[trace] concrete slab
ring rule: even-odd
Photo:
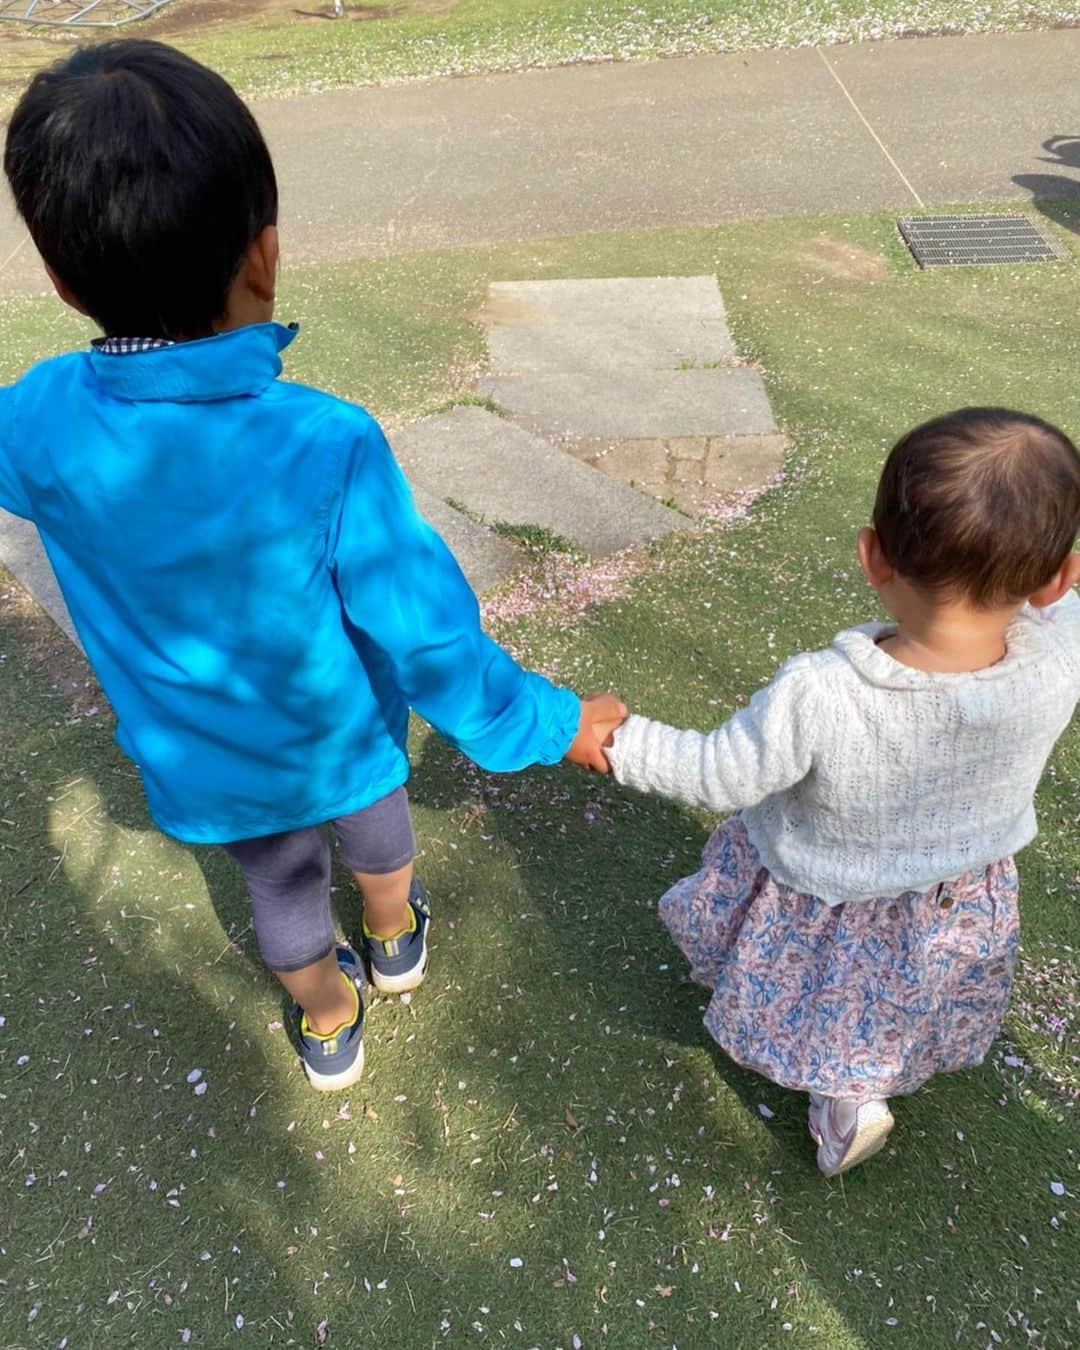
[[[494,282],[480,317],[486,328],[491,366],[496,375],[512,375],[606,369],[674,369],[682,364],[703,365],[735,359],[735,350],[715,276],[668,276],[660,277]]]
[[[36,528],[33,524],[0,510],[0,562],[11,572],[37,603],[76,644],[80,646],[73,624]]]
[[[696,512],[709,492],[717,494],[707,477],[755,477],[754,442],[780,439],[760,373],[739,366],[716,280],[711,276],[551,280],[493,283],[480,317],[486,325],[492,370],[477,386],[519,424],[554,441],[581,461],[664,503],[673,499],[682,509]],[[741,443],[738,471],[712,464],[711,445]],[[756,471],[756,482],[767,482],[775,468],[766,448]]]
[[[664,501],[670,494],[663,490],[668,483],[669,460],[667,442],[659,438],[617,440],[586,440],[569,443],[566,448],[579,459],[641,491],[647,492]],[[703,437],[700,444],[706,444]]]
[[[623,371],[538,374],[525,377],[485,376],[476,387],[529,430],[549,437],[600,439],[674,438],[722,435],[750,435],[772,433],[777,430],[761,375],[746,367],[703,370]]]
[[[591,466],[663,501],[673,501],[682,510],[692,515],[728,496],[767,484],[782,467],[788,443],[783,432],[757,436],[707,437],[576,442],[570,447],[573,454]]]
[[[715,494],[735,492],[757,487],[769,481],[782,469],[788,445],[788,438],[780,432],[768,436],[715,438],[710,441],[704,460],[704,485]]]
[[[482,593],[514,573],[521,565],[521,557],[511,544],[450,506],[444,501],[418,488],[414,488],[414,498],[422,515],[442,537],[452,551],[474,591]]]
[[[686,527],[686,519],[646,496],[602,474],[524,430],[480,408],[469,406],[424,419],[395,437],[395,454],[409,478],[435,497],[459,502],[487,521],[540,526],[566,538],[594,556],[602,556]]]

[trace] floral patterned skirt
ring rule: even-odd
[[[707,1029],[731,1058],[784,1087],[838,1097],[868,1099],[913,1092],[934,1074],[973,1067],[983,1061],[1007,1008],[1019,939],[1016,871],[1011,857],[928,891],[835,906],[782,885],[765,870],[740,817],[734,815],[717,829],[705,847],[700,871],[676,884],[660,901],[660,916],[691,964],[692,978],[714,991],[704,1020]]]

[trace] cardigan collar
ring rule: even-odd
[[[985,682],[1013,676],[1022,665],[1028,663],[1039,651],[1036,626],[1020,612],[1009,626],[1006,635],[1007,652],[1001,660],[988,667],[969,672],[925,672],[905,665],[897,661],[878,645],[882,639],[896,634],[897,625],[872,622],[845,630],[837,634],[832,644],[869,683],[886,688],[909,690],[928,690],[945,687],[952,688],[965,681]]]

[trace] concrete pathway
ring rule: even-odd
[[[761,373],[739,363],[715,276],[548,280],[493,283],[480,318],[486,327],[492,372],[479,380],[478,388],[519,424],[626,485],[695,514],[722,491],[764,485],[782,464],[784,439],[777,429]],[[583,478],[597,520],[610,515],[602,487]],[[591,552],[599,551],[585,538],[573,536]]]
[[[486,329],[492,372],[498,378],[519,379],[538,374],[590,372],[596,379],[631,368],[657,370],[709,366],[737,359],[715,275],[548,280],[493,282],[480,318]]]
[[[701,223],[746,216],[902,208],[944,202],[980,202],[1080,192],[1080,167],[1073,138],[1080,132],[1080,30],[898,41],[837,48],[729,54],[624,65],[589,66],[334,92],[261,105],[256,109],[272,143],[282,185],[282,225],[286,259],[299,262],[604,229]],[[43,274],[5,200],[0,216],[0,295],[43,290]]]

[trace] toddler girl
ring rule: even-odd
[[[1011,855],[1036,836],[1033,796],[1051,748],[1068,725],[1080,692],[1080,556],[1072,552],[1080,523],[1080,457],[1068,437],[1039,419],[1005,410],[972,408],[921,425],[896,444],[882,472],[872,522],[857,539],[861,569],[895,622],[867,624],[840,632],[828,650],[796,656],[729,723],[707,734],[679,731],[634,715],[617,730],[607,755],[620,782],[731,815],[708,840],[700,871],[676,884],[659,902],[663,920],[690,961],[693,977],[713,990],[705,1024],[730,1057],[783,1086],[807,1092],[819,1167],[827,1177],[843,1173],[881,1148],[894,1124],[887,1098],[914,1091],[935,1073],[972,1067],[983,1060],[1006,1011],[1018,943],[1017,878]]]

